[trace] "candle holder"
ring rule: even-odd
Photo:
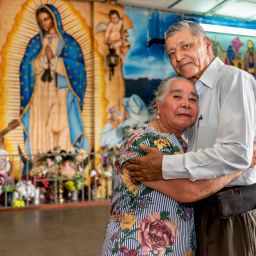
[[[108,66],[110,69],[109,75],[109,79],[110,81],[113,75],[114,77],[114,70],[115,66],[117,66],[119,64],[120,60],[119,56],[116,53],[115,49],[109,48],[109,54],[107,56],[107,62]]]

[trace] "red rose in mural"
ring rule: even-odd
[[[159,213],[153,213],[148,215],[145,219],[140,222],[139,226],[138,235],[138,239],[142,247],[143,254],[144,253],[146,253],[152,250],[154,254],[160,255],[164,255],[166,250],[166,247],[170,247],[173,243],[174,239],[178,232],[176,224],[167,219],[161,219]]]

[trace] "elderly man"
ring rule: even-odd
[[[200,99],[199,103],[200,109],[197,122],[188,133],[189,148],[187,153],[180,155],[165,156],[155,149],[140,146],[148,154],[144,157],[132,159],[127,166],[131,176],[138,181],[149,181],[163,179],[188,178],[192,180],[209,179],[243,169],[247,171],[222,191],[209,198],[199,201],[195,206],[195,217],[198,241],[198,256],[251,256],[256,255],[256,172],[255,167],[250,169],[253,153],[253,143],[255,139],[256,121],[256,81],[250,74],[231,66],[224,65],[219,58],[214,56],[212,49],[212,43],[199,24],[189,21],[182,21],[172,25],[167,31],[165,40],[167,52],[171,63],[176,72],[194,82]]]

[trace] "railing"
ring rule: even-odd
[[[11,207],[23,207],[35,205],[76,202],[97,201],[110,200],[112,188],[112,175],[115,158],[114,150],[98,153],[85,153],[69,154],[65,152],[55,152],[47,154],[33,156],[15,155],[0,155],[0,208]]]

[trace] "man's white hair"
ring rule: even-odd
[[[165,40],[172,36],[178,32],[184,29],[190,30],[192,34],[196,36],[207,36],[204,30],[200,25],[201,24],[192,21],[182,20],[184,21],[180,21],[173,24],[169,27],[165,34]]]

